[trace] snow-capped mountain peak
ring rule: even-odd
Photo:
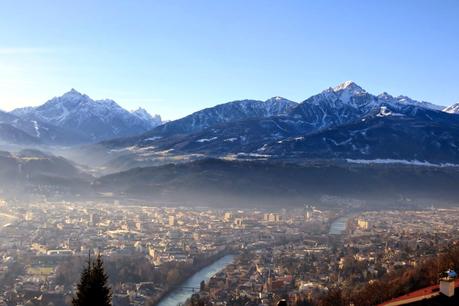
[[[160,115],[156,114],[153,116],[149,113],[143,108],[139,107],[138,109],[131,111],[132,114],[143,120],[153,122],[155,126],[162,124],[162,119]]]
[[[443,110],[444,107],[428,102],[414,100],[406,96],[402,96],[402,95],[395,97],[385,92],[382,93],[377,96],[370,94],[365,90],[354,82],[352,81],[346,81],[334,87],[324,90],[321,94],[314,96],[308,100],[317,105],[325,103],[330,103],[335,107],[347,105],[356,108],[363,108],[367,110],[371,108],[377,109],[381,103],[391,105],[397,108],[403,106],[412,106],[437,110]]]
[[[135,110],[131,111],[131,113],[141,118],[147,119],[151,119],[152,118],[151,114],[150,114],[143,108],[140,107]]]
[[[336,106],[341,105],[353,105],[354,107],[358,107],[354,98],[360,96],[368,95],[368,93],[361,87],[352,81],[346,81],[332,88],[331,87],[323,91],[319,94],[312,97],[307,100],[315,104],[321,104],[325,102],[327,103],[331,103]]]
[[[68,92],[63,95],[67,94],[71,94],[82,95],[80,92],[73,88],[71,88]]]
[[[459,102],[457,103],[456,103],[443,109],[443,111],[448,113],[455,114],[459,114]]]
[[[365,90],[354,82],[349,80],[350,81],[346,81],[334,87],[333,90],[334,92],[338,92],[347,91],[353,94],[357,94],[366,92]]]
[[[72,89],[59,97],[55,97],[38,107],[17,109],[11,112],[24,119],[50,124],[62,128],[73,130],[87,137],[92,141],[96,141],[139,134],[145,132],[161,123],[160,118],[154,118],[145,112],[141,116],[137,113],[132,113],[124,109],[114,101],[110,99],[94,100],[72,88]]]
[[[278,96],[274,96],[276,97],[273,97],[267,100],[267,102],[270,101],[279,101],[286,100],[285,98]]]
[[[65,99],[88,99],[90,98],[86,95],[81,93],[75,89],[73,88],[71,88],[68,92],[64,93],[60,98]]]
[[[378,99],[383,100],[393,100],[394,98],[393,96],[386,92],[384,92],[380,94],[377,97]]]

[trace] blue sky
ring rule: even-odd
[[[74,88],[94,98],[111,98],[129,110],[141,106],[168,119],[174,119],[215,104],[244,98],[265,99],[279,95],[295,101],[301,101],[322,90],[346,80],[353,80],[372,93],[388,92],[395,95],[402,94],[444,105],[459,101],[459,0],[353,1],[259,1],[255,0],[207,1],[192,0],[136,1],[54,0],[18,1],[2,1],[0,12],[0,108],[7,110],[20,106],[41,104],[50,98]]]

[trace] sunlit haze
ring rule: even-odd
[[[0,306],[438,306],[459,306],[459,0],[281,0],[80,0],[15,0],[0,4]]]

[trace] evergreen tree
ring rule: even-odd
[[[91,305],[90,294],[90,283],[91,265],[91,261],[90,256],[89,254],[88,260],[87,267],[84,268],[81,274],[81,277],[80,282],[77,286],[77,291],[76,296],[72,301],[72,305],[75,306]]]
[[[103,262],[99,253],[94,263],[92,262],[90,256],[89,257],[87,266],[82,273],[80,282],[77,286],[77,290],[76,297],[73,298],[72,303],[73,306],[111,306],[111,291],[107,284],[108,278],[104,270]]]
[[[92,274],[92,283],[94,290],[94,297],[95,305],[106,306],[111,306],[111,291],[107,284],[108,278],[104,270],[103,262],[101,258],[100,253],[93,265]]]

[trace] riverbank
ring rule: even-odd
[[[164,297],[156,306],[175,306],[184,304],[190,297],[191,299],[192,294],[199,291],[199,288],[202,281],[208,282],[210,278],[222,270],[230,264],[234,262],[235,255],[230,254],[224,256],[210,265],[207,266],[195,273],[177,288]]]
[[[338,217],[331,222],[329,231],[328,235],[340,235],[344,233],[346,231],[349,220],[356,216],[356,213],[351,213],[346,215]]]
[[[183,302],[185,302],[187,298],[191,297],[192,292],[190,288],[199,288],[200,282],[203,280],[208,280],[203,278],[197,281],[199,282],[196,286],[184,285],[191,279],[202,272],[204,270],[210,267],[217,265],[224,258],[230,256],[233,261],[235,255],[231,252],[228,249],[217,254],[208,257],[204,260],[193,265],[191,268],[181,272],[181,278],[177,283],[166,288],[164,290],[157,298],[153,303],[157,306],[162,306],[171,305],[175,306],[178,304],[168,303],[163,302],[168,298],[168,296],[174,293],[174,291],[183,287],[188,287],[188,295]],[[226,265],[216,271],[217,272],[222,270]]]

